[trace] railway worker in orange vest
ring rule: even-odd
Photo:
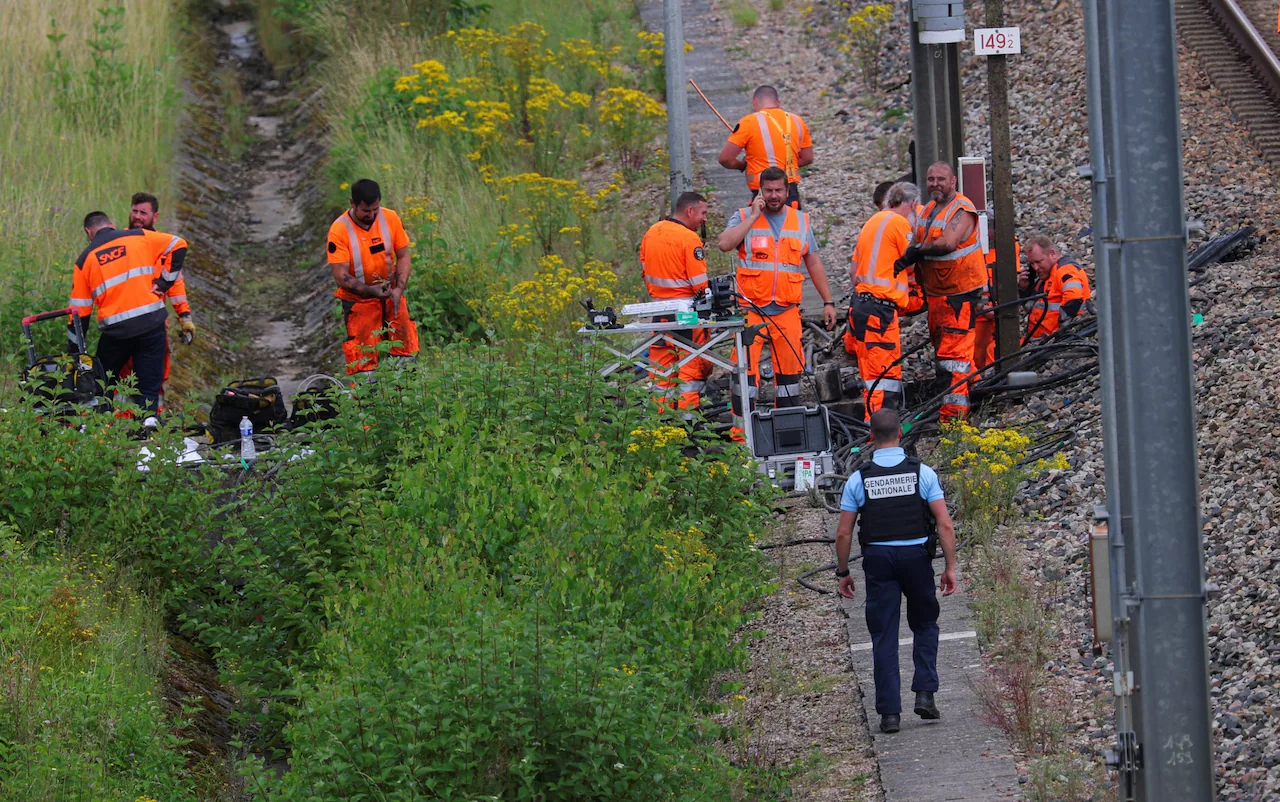
[[[912,232],[911,219],[921,196],[915,184],[897,183],[888,191],[885,203],[887,208],[874,214],[861,229],[854,252],[851,273],[853,296],[848,315],[849,327],[855,341],[855,353],[864,387],[865,409],[864,420],[879,408],[902,409],[904,400],[900,360],[901,350],[898,314],[906,311],[910,303],[910,291],[903,258],[910,245]]]
[[[644,283],[651,297],[656,300],[692,298],[708,285],[703,242],[696,232],[707,219],[707,200],[697,192],[685,192],[677,198],[673,216],[660,221],[649,228],[641,241],[640,258]],[[692,419],[692,410],[699,409],[701,392],[712,369],[711,362],[696,357],[678,368],[674,376],[650,373],[654,383],[664,391],[658,403],[664,412],[671,402],[673,391],[678,392],[677,406],[688,419]],[[649,361],[668,370],[689,353],[667,343],[650,346]],[[695,328],[671,333],[696,345],[702,345],[708,341],[708,330]],[[674,321],[674,315],[655,316],[655,322]]]
[[[377,344],[384,338],[394,342],[389,354],[395,358],[415,355],[420,350],[416,326],[410,317],[404,294],[410,275],[409,239],[399,217],[394,211],[382,207],[380,186],[372,179],[361,179],[351,185],[351,208],[332,223],[328,233],[327,256],[337,287],[334,295],[340,300],[347,337],[342,346],[348,375],[374,370],[378,364]]]
[[[103,365],[112,384],[118,379],[125,363],[131,361],[137,380],[136,403],[150,410],[157,410],[162,386],[167,337],[165,295],[180,277],[188,245],[181,237],[139,229],[117,230],[106,213],[95,211],[85,216],[84,229],[89,245],[76,261],[68,306],[81,318],[83,332],[96,305],[100,336],[96,355]],[[76,340],[73,327],[68,336]],[[163,259],[166,268],[158,268]]]
[[[718,157],[719,163],[728,169],[744,172],[753,200],[759,192],[762,172],[773,166],[784,171],[787,184],[787,201],[794,209],[801,209],[801,204],[798,189],[801,168],[814,162],[810,129],[799,115],[785,111],[780,107],[778,91],[772,86],[761,86],[755,90],[752,99],[753,113],[743,117],[735,127]]]
[[[806,271],[824,303],[823,316],[827,330],[835,327],[838,316],[807,213],[787,205],[787,175],[779,168],[769,167],[760,176],[760,191],[750,207],[736,211],[716,243],[722,252],[738,251],[735,258],[737,291],[746,310],[747,327],[768,323],[748,348],[748,376],[750,397],[744,405],[734,381],[732,399],[734,424],[730,435],[736,440],[743,440],[745,419],[754,405],[758,384],[759,362],[765,340],[769,341],[775,381],[775,407],[800,405],[801,376],[804,368],[800,306]]]
[[[969,413],[969,392],[966,378],[973,372],[976,308],[987,280],[987,271],[978,240],[977,211],[970,200],[956,191],[957,178],[949,162],[937,162],[928,169],[926,189],[931,199],[920,214],[913,244],[904,260],[917,263],[916,274],[927,296],[928,323],[936,360],[936,389],[944,395],[939,417],[943,420],[965,419]]]
[[[1047,293],[1047,297],[1035,300],[1029,312],[1027,341],[1051,335],[1059,329],[1063,318],[1070,319],[1076,317],[1091,297],[1090,285],[1082,267],[1070,261],[1064,261],[1057,246],[1047,236],[1038,236],[1029,241],[1028,260],[1037,277],[1033,284],[1029,271],[1019,275],[1019,288],[1025,295]]]
[[[180,273],[179,276],[166,293],[166,298],[172,306],[179,319],[180,327],[179,337],[183,344],[188,345],[194,340],[196,331],[186,290],[185,277]],[[129,228],[154,231],[158,215],[159,202],[155,195],[139,191],[132,196],[129,217]],[[163,384],[169,381],[171,370],[171,348],[167,336],[161,395],[164,395]],[[120,377],[124,378],[132,373],[132,363],[128,362],[121,370]],[[166,255],[157,266],[159,273],[168,267],[168,259]]]
[[[995,311],[981,311],[975,323],[975,339],[974,372],[979,372],[995,362]],[[986,309],[993,307],[991,288],[995,286],[994,272],[996,259],[996,252],[993,245],[984,256],[987,268],[987,286],[982,293],[981,308]],[[1014,250],[1015,265],[1020,265],[1021,255],[1020,244],[1015,237]]]
[[[924,309],[924,295],[915,277],[915,265],[907,265],[904,275],[908,283],[908,307],[904,310],[905,314],[912,315]],[[885,200],[889,191],[896,182],[886,181],[877,185],[873,193],[873,205],[878,211],[886,209]],[[855,339],[850,331],[846,331],[843,337],[843,341],[846,352],[850,354],[856,354]],[[916,212],[922,207],[918,207],[907,217],[912,226],[910,236],[914,237],[914,224]],[[903,177],[902,183],[914,183]]]

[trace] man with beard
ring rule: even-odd
[[[753,407],[758,385],[759,362],[765,340],[769,342],[775,382],[775,407],[800,405],[800,380],[805,365],[801,340],[802,322],[799,308],[806,271],[824,302],[823,317],[828,331],[836,326],[837,316],[827,277],[807,213],[788,205],[787,172],[772,166],[760,174],[760,191],[749,207],[736,211],[716,243],[721,252],[735,251],[737,291],[746,309],[747,327],[768,323],[748,348],[749,399],[741,399],[735,382],[732,399],[734,421],[731,436],[739,442],[745,440],[745,420]]]
[[[987,281],[987,271],[978,240],[978,213],[970,200],[956,191],[957,179],[951,164],[941,161],[932,165],[927,172],[926,189],[931,199],[919,216],[913,244],[904,257],[905,263],[917,263],[917,277],[927,294],[928,324],[935,351],[937,392],[944,394],[940,415],[941,420],[964,420],[969,414],[969,391],[967,379],[973,371],[976,309]]]
[[[347,337],[342,345],[348,376],[374,370],[380,362],[376,347],[381,340],[388,339],[393,343],[389,355],[392,359],[413,357],[419,350],[417,328],[410,316],[404,295],[411,272],[410,240],[397,213],[381,205],[382,196],[379,185],[371,179],[360,179],[351,186],[350,208],[330,225],[327,244],[328,260],[336,286],[335,296],[340,300]]]
[[[189,345],[194,339],[196,331],[186,290],[185,278],[181,273],[165,293],[165,297],[172,306],[180,321],[180,338],[184,345]],[[158,218],[159,202],[156,196],[142,191],[132,195],[128,228],[155,231],[155,224]],[[162,383],[160,397],[164,396],[163,384],[168,382],[171,371],[171,347],[166,335]],[[158,277],[170,267],[171,256],[163,255],[156,266]],[[131,358],[120,370],[120,378],[126,377],[134,371]],[[159,409],[164,410],[161,402]]]

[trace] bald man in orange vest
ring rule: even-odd
[[[777,89],[766,85],[756,89],[752,98],[753,113],[743,117],[735,127],[718,157],[719,163],[728,169],[744,172],[753,200],[760,191],[760,175],[770,167],[781,169],[787,175],[787,204],[799,211],[801,204],[798,189],[801,168],[813,163],[813,149],[809,128],[800,115],[782,110]]]

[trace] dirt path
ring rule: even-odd
[[[294,258],[305,213],[296,191],[305,179],[298,164],[299,146],[292,138],[286,110],[290,101],[289,87],[274,76],[257,43],[253,23],[241,18],[218,25],[227,40],[220,58],[224,68],[233,68],[243,102],[243,134],[247,147],[240,158],[238,198],[243,208],[234,254],[237,274],[241,275],[239,305],[252,336],[243,353],[244,375],[272,375],[278,379],[287,399],[293,396],[301,379],[315,371],[305,356],[308,344],[303,340],[292,285],[287,276],[295,266]]]

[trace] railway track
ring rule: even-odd
[[[1195,53],[1214,84],[1225,96],[1233,113],[1244,123],[1252,139],[1265,157],[1280,166],[1280,60],[1274,53],[1280,42],[1271,32],[1276,9],[1273,0],[1176,0],[1177,27],[1184,44]]]

